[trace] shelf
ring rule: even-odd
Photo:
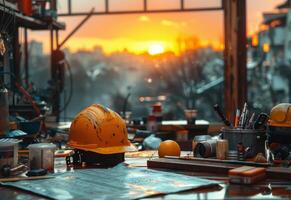
[[[51,20],[41,20],[33,17],[22,15],[19,11],[15,10],[15,7],[8,3],[8,2],[4,4],[0,2],[0,15],[5,14],[6,17],[15,15],[15,18],[16,26],[21,27],[28,28],[34,30],[47,30],[51,29],[58,30],[64,30],[66,27],[64,23],[58,22],[55,20],[49,19]]]

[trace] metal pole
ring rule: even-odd
[[[72,36],[79,30],[79,27],[80,29],[82,25],[85,24],[85,23],[92,15],[94,11],[94,8],[92,8],[91,12],[86,14],[88,15],[75,27],[71,33],[69,33],[69,35],[59,44],[57,48],[60,49],[71,37]]]
[[[182,11],[184,8],[184,0],[182,0],[180,1],[181,7]]]
[[[109,0],[105,0],[105,13],[108,13],[109,11]]]
[[[24,60],[25,76],[25,83],[28,88],[29,84],[29,68],[28,64],[29,66],[28,55],[29,57],[28,52],[28,39],[27,28],[24,28]]]
[[[71,14],[72,12],[72,7],[71,0],[68,0],[68,13]]]
[[[56,47],[59,47],[59,30],[56,30],[55,35],[56,33]]]
[[[144,0],[143,9],[145,11],[147,11],[147,0]]]
[[[52,26],[50,29],[50,45],[51,61],[51,75],[53,81],[55,76],[54,72],[53,59],[54,41],[54,34]]]

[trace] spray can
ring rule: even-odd
[[[0,135],[4,135],[9,129],[9,107],[8,90],[6,88],[2,87],[0,89]]]

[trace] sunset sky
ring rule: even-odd
[[[121,15],[99,16],[94,16],[64,45],[74,52],[80,49],[86,49],[90,50],[96,46],[101,46],[107,54],[116,51],[121,51],[125,49],[135,53],[141,53],[147,51],[152,47],[157,46],[161,46],[166,50],[177,52],[177,38],[198,37],[202,46],[211,45],[217,48],[222,48],[223,40],[223,16],[222,11],[217,11],[213,12],[201,12],[154,14],[145,15],[141,14],[137,15]],[[255,32],[262,19],[262,12],[275,10],[273,8],[284,0],[247,0],[248,25],[248,34]],[[73,10],[78,11],[89,11],[93,6],[97,10],[101,11],[104,7],[104,0],[73,0]],[[143,0],[111,0],[111,6],[112,10],[120,10],[141,8]],[[149,0],[149,9],[170,8],[176,8],[180,5],[178,0]],[[83,17],[63,17],[58,20],[67,23],[67,30],[60,33],[61,40],[81,21]],[[212,6],[216,6],[220,4],[220,0],[185,0],[185,7]],[[48,53],[49,47],[49,32],[32,32],[29,39],[33,39],[44,43],[44,50]],[[66,0],[59,0],[59,7],[60,11],[66,9]]]

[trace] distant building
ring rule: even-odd
[[[43,43],[33,40],[29,43],[29,55],[33,57],[36,56],[40,57],[43,56]]]
[[[291,99],[291,85],[290,87],[291,81],[288,80],[287,75],[291,70],[291,0],[287,0],[281,4],[276,7],[276,11],[272,12],[267,12],[263,13],[263,20],[260,26],[259,31],[250,38],[249,37],[248,68],[250,70],[259,68],[262,73],[266,74],[267,79],[269,80],[270,86],[274,92],[285,94],[285,96],[281,97],[281,101],[288,100],[284,98],[289,93],[289,99]]]
[[[291,62],[291,10],[290,5],[291,1],[288,0],[284,3],[279,5],[276,12],[267,12],[263,13],[263,21],[260,27],[260,31],[254,34],[250,40],[250,50],[255,54],[251,54],[255,60],[257,58],[255,57],[264,59],[269,65],[272,65],[279,62],[284,62],[288,63]]]

